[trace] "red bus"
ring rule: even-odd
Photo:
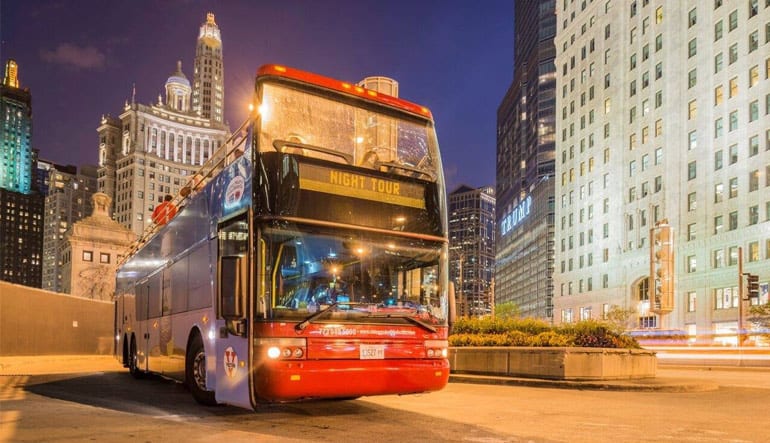
[[[256,408],[260,403],[427,392],[442,389],[448,381],[447,339],[450,319],[454,311],[454,295],[448,281],[448,251],[445,185],[432,115],[427,108],[351,84],[283,66],[266,65],[256,75],[253,115],[204,167],[175,203],[180,209],[175,217],[140,240],[117,270],[115,355],[137,378],[150,371],[185,382],[198,402]]]

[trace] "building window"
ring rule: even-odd
[[[697,69],[694,69],[688,72],[688,89],[693,87],[696,86],[697,82]]]
[[[732,31],[736,29],[738,21],[737,10],[733,10],[729,15],[729,31]]]
[[[723,66],[723,56],[721,52],[715,56],[714,61],[714,72],[717,73],[721,71]]]
[[[714,290],[714,309],[716,310],[736,308],[738,307],[738,292],[737,287],[728,287],[726,288],[719,288]]]
[[[748,52],[750,53],[754,51],[758,48],[759,40],[758,30],[757,32],[756,30],[749,35]]]
[[[697,269],[697,261],[696,256],[692,255],[687,257],[686,264],[686,272],[689,273],[695,273]]]
[[[696,239],[696,223],[692,223],[687,225],[687,239],[688,241],[692,241]]]
[[[749,192],[757,191],[759,187],[759,170],[754,170],[749,173]]]
[[[749,71],[749,86],[750,88],[754,86],[758,83],[759,79],[759,76],[758,65],[754,65],[756,66],[751,67]]]
[[[92,262],[93,260],[93,251],[86,251],[85,249],[82,253],[82,260],[85,262]]]
[[[749,103],[749,122],[753,122],[757,120],[759,116],[759,111],[758,102],[759,101],[755,100]],[[736,124],[737,126],[737,121]]]
[[[733,98],[734,97],[738,94],[738,90],[737,77],[734,77],[729,80],[729,98]]]
[[[715,203],[719,203],[723,201],[723,191],[724,187],[722,183],[719,183],[715,185],[714,200]]]
[[[688,58],[690,58],[696,55],[697,53],[697,39],[693,39],[688,42]]]
[[[714,33],[714,40],[717,41],[722,38],[723,34],[723,24],[722,19],[715,24]]]
[[[720,85],[715,88],[714,97],[714,105],[720,105],[723,101],[723,87],[724,86]]]
[[[724,250],[722,249],[717,249],[712,252],[712,265],[715,269],[724,267]]]
[[[714,219],[714,235],[718,235],[722,232],[723,228],[723,218],[720,214],[720,216],[716,216]]]
[[[756,225],[759,221],[759,208],[758,204],[753,206],[749,207],[749,211],[748,216],[749,219],[748,224],[751,225]]]
[[[696,8],[694,8],[688,12],[688,28],[696,25],[697,23],[697,13]]]
[[[714,156],[715,166],[715,170],[720,170],[723,166],[723,151],[721,150],[717,150],[719,151],[716,151]]]
[[[737,265],[738,259],[738,250],[737,246],[732,246],[729,248],[728,263],[729,266],[733,266]]]
[[[731,231],[737,229],[738,225],[738,211],[734,211],[729,214],[729,223],[728,230]]]
[[[696,178],[697,177],[696,162],[697,161],[693,161],[688,163],[688,180],[692,180]]]
[[[729,131],[731,132],[738,129],[738,118],[737,111],[731,111],[729,115]]]
[[[738,160],[738,149],[737,144],[734,144],[729,146],[729,163],[730,165],[735,164]]]
[[[108,253],[102,253],[104,252],[100,253],[100,263],[107,264],[111,263],[110,262],[110,254]]]
[[[688,212],[694,211],[697,207],[696,191],[688,194],[687,204]]]
[[[736,198],[738,194],[738,182],[737,177],[734,177],[729,179],[729,199]]]
[[[736,62],[738,57],[737,43],[730,46],[728,52],[728,64],[730,65]]]
[[[697,299],[696,292],[692,291],[694,292],[688,292],[688,300],[687,311],[690,312],[695,312],[696,310],[696,301]]]
[[[715,120],[714,129],[714,138],[718,138],[722,136],[723,134],[723,121],[721,117]]]

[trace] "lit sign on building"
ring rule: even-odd
[[[525,199],[510,212],[503,217],[500,223],[501,229],[501,235],[505,236],[510,232],[524,219],[530,214],[531,210],[532,200],[531,196],[528,195]]]

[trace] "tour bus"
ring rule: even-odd
[[[174,201],[180,210],[167,224],[155,226],[132,248],[118,267],[115,312],[115,355],[137,379],[149,372],[184,381],[197,401],[205,405],[227,404],[256,409],[260,403],[427,392],[443,389],[449,378],[448,331],[454,312],[454,291],[448,280],[448,248],[445,185],[432,116],[428,108],[352,84],[279,65],[266,65],[257,70],[253,115],[203,167]]]

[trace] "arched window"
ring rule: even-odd
[[[637,285],[637,295],[639,301],[649,301],[649,278],[645,276]]]

